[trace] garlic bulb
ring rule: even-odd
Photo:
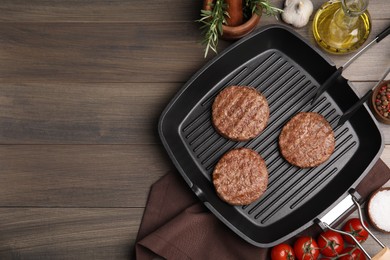
[[[282,16],[283,21],[294,26],[299,28],[305,26],[308,22],[311,15],[313,11],[313,5],[311,1],[309,0],[286,0],[285,3],[285,7],[283,11]]]

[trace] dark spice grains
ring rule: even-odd
[[[380,88],[376,97],[375,104],[376,107],[378,111],[382,116],[390,119],[390,83],[387,83]]]

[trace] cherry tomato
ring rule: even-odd
[[[271,253],[271,259],[274,260],[294,260],[295,258],[295,256],[293,250],[291,246],[287,244],[280,244],[272,248]]]
[[[294,244],[294,251],[296,256],[298,260],[315,260],[317,259],[319,255],[319,251],[318,246],[316,242],[312,237],[305,236],[297,239]]]
[[[332,257],[336,256],[341,253],[344,248],[344,242],[342,236],[338,233],[334,231],[330,230],[327,230],[319,235],[317,241],[321,254],[325,256]]]
[[[343,231],[347,232],[353,235],[359,242],[360,243],[365,242],[368,237],[368,233],[364,228],[359,218],[353,218],[348,220],[345,224],[343,228]],[[349,243],[353,245],[355,244],[355,243],[352,238],[346,235],[344,235],[344,240]],[[367,226],[366,222],[363,223]]]
[[[341,252],[339,260],[366,260],[366,258],[363,252],[357,247],[347,247]]]

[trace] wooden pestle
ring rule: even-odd
[[[243,5],[242,0],[225,0],[227,7],[227,11],[229,15],[229,17],[226,17],[227,25],[230,26],[237,26],[242,24],[243,22]]]

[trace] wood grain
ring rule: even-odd
[[[0,84],[0,144],[41,144],[45,143],[54,144],[135,144],[160,143],[157,131],[158,120],[163,110],[170,100],[182,85],[177,83],[122,83],[118,84],[106,83],[65,84],[61,83],[55,84]]]
[[[114,259],[131,259],[133,255],[133,246],[143,212],[143,208],[123,209],[89,209],[73,208],[67,209],[53,208],[49,209],[35,208],[0,208],[0,217],[1,215],[0,228],[1,232],[0,239],[0,259]]]
[[[172,164],[161,146],[152,145],[44,145],[1,145],[0,150],[0,207],[8,206],[39,207],[144,207],[145,205],[150,185],[173,168]]]
[[[170,0],[160,1],[156,0],[148,1],[149,4],[145,5],[143,1],[100,0],[95,0],[92,2],[89,0],[69,0],[65,1],[57,0],[53,0],[49,1],[45,0],[2,0],[2,4],[0,7],[0,21],[42,22],[43,21],[53,22],[72,21],[83,21],[87,22],[102,21],[112,22],[135,21],[192,21],[199,19],[200,9],[202,5],[202,0],[194,1],[180,1]],[[372,18],[379,19],[388,19],[388,0],[377,0],[370,1],[368,9]],[[271,2],[275,7],[283,8],[284,0],[272,0]],[[314,6],[315,11],[326,1],[312,1]]]
[[[193,22],[141,23],[25,23],[14,22],[10,23],[0,23],[0,30],[2,50],[0,58],[0,64],[7,64],[0,67],[0,83],[29,83],[33,82],[46,83],[61,82],[65,83],[96,82],[185,82],[199,69],[205,64],[199,26]],[[388,66],[387,61],[384,57],[390,57],[389,47],[390,39],[385,39],[379,44],[373,47],[346,71],[345,75],[352,81],[359,81],[374,80],[379,78],[381,72],[376,68]],[[370,40],[389,24],[387,20],[376,20]],[[331,55],[331,59],[340,67],[352,55],[342,56]],[[311,32],[305,28],[297,31],[314,44]],[[275,23],[269,19],[263,21],[262,25]],[[226,42],[220,45],[221,50],[228,46]]]
[[[101,0],[69,0],[65,1],[57,0],[2,0],[0,7],[0,21],[41,22],[45,21],[48,22],[73,22],[77,21],[86,22],[125,22],[142,21],[146,22],[157,21],[192,21],[198,19],[203,1],[149,0],[147,5],[144,1]]]
[[[0,23],[0,31],[2,47],[1,64],[8,64],[0,67],[0,83],[29,82],[176,82],[182,82],[188,79],[196,67],[203,63],[202,47],[197,43],[200,41],[198,27],[193,23],[129,23],[5,23]]]

